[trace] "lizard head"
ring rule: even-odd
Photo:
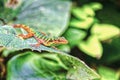
[[[56,44],[67,44],[68,42],[64,37],[60,37],[54,40],[55,45]]]

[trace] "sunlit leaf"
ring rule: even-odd
[[[100,74],[101,78],[100,80],[118,80],[119,76],[117,76],[117,73],[113,70],[109,68],[101,66],[102,67],[98,67],[98,73]]]
[[[4,25],[6,26],[1,26],[0,29],[0,46],[3,46],[7,48],[15,50],[14,49],[16,50],[29,49],[40,51],[43,50],[53,52],[55,51],[56,53],[56,51],[60,53],[61,51],[56,50],[49,47],[48,47],[41,45],[38,47],[31,46],[32,44],[36,44],[37,42],[34,38],[24,39],[21,38],[17,36],[18,34],[17,35],[15,29],[11,26],[10,26]]]
[[[103,6],[99,3],[95,2],[94,3],[86,4],[79,8],[77,7],[73,8],[72,11],[73,15],[81,20],[84,20],[88,18],[89,17],[94,17],[95,15],[94,9],[95,11],[101,9],[102,7]]]
[[[72,19],[70,23],[70,27],[71,26],[84,29],[88,29],[94,21],[94,18],[88,17],[90,18],[86,18],[86,20],[80,20]]]
[[[84,31],[72,28],[69,28],[66,32],[65,36],[66,38],[69,42],[68,45],[69,43],[71,47],[73,47],[79,43],[86,35],[86,33]]]
[[[97,78],[99,78],[99,76],[92,70],[81,61],[78,59],[71,56],[65,54],[47,53],[40,54],[36,54],[32,52],[25,52],[27,53],[20,54],[16,56],[15,56],[8,62],[8,66],[7,71],[8,69],[7,73],[8,72],[7,76],[7,80],[31,80],[29,79],[36,80],[91,80]]]
[[[100,42],[97,38],[97,37],[93,35],[94,36],[90,36],[87,41],[80,42],[78,46],[80,50],[81,50],[87,54],[91,56],[99,59],[102,55],[103,50],[102,47],[101,43]]]
[[[120,34],[120,28],[117,28],[116,26],[108,24],[95,24],[92,29],[91,32],[97,36],[100,40],[106,40],[111,38],[119,34]]]
[[[101,4],[97,2],[93,2],[88,5],[92,8],[92,9],[96,11],[97,10],[99,10],[103,8],[102,4]]]
[[[88,5],[84,5],[83,7],[83,11],[87,14],[87,16],[91,17],[89,16],[94,17],[95,15],[95,13],[92,8]]]
[[[38,29],[37,30],[52,34],[53,35],[58,36],[64,32],[67,27],[67,25],[69,18],[70,5],[71,5],[69,1],[68,0],[64,1],[66,0],[46,0],[48,1],[44,0],[23,0],[21,7],[20,7],[18,15],[15,17],[17,18],[14,23],[24,24],[29,26],[34,29]]]
[[[88,61],[88,63],[102,64],[106,64],[110,66],[112,66],[113,69],[117,68],[115,69],[119,68],[118,64],[119,66],[120,56],[120,37],[112,39],[112,42],[111,39],[109,43],[102,43],[103,48],[103,52],[102,57],[98,60],[97,60],[93,58],[88,57],[84,60]],[[96,68],[98,66],[97,64]]]
[[[82,8],[73,8],[72,11],[73,15],[78,18],[84,20],[87,18],[87,14],[84,12]]]

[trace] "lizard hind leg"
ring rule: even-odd
[[[36,37],[35,38],[37,42],[36,44],[31,44],[32,47],[38,47],[45,42],[44,41],[44,40]]]

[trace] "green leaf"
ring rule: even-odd
[[[52,55],[52,53],[36,54],[32,52],[25,52],[27,53],[16,55],[18,56],[15,56],[8,62],[7,67],[8,65],[7,70],[8,74],[7,75],[7,80],[31,80],[29,79],[36,80],[91,80],[97,78],[99,78],[99,76],[92,70],[81,61],[78,59],[74,57],[64,54],[57,54],[53,53]]]
[[[116,26],[108,24],[95,24],[92,29],[91,32],[97,36],[100,40],[106,40],[111,38],[119,34],[120,34],[120,28],[117,28]]]
[[[18,35],[14,28],[11,26],[10,26],[4,25],[6,26],[1,26],[0,29],[0,46],[3,46],[9,49],[15,50],[30,49],[39,51],[43,50],[51,52],[55,52],[53,51],[57,52],[61,53],[59,52],[63,53],[61,51],[53,49],[53,48],[48,47],[41,45],[38,47],[31,46],[32,44],[36,44],[38,42],[33,38],[25,39],[21,39],[21,38],[16,35]]]
[[[118,80],[119,76],[117,76],[117,73],[113,70],[109,68],[101,66],[102,67],[98,67],[98,72],[101,76],[101,79],[99,80]]]
[[[73,47],[79,43],[86,35],[87,34],[83,31],[78,29],[70,28],[66,31],[65,36],[69,43],[71,47]]]
[[[65,0],[67,1],[63,0],[46,0],[48,1],[44,0],[23,0],[21,7],[20,7],[18,15],[17,16],[16,15],[17,19],[14,23],[19,23],[27,25],[36,30],[42,31],[48,33],[52,34],[53,35],[58,36],[60,35],[66,30],[68,21],[69,20],[70,6],[71,5],[69,1]]]
[[[80,42],[78,46],[80,50],[81,50],[87,54],[91,56],[99,59],[100,58],[101,58],[103,50],[102,46],[100,42],[97,38],[97,37],[93,35],[91,36],[87,39],[87,41]]]
[[[86,16],[88,16],[91,17],[89,16],[94,17],[95,16],[95,12],[93,10],[90,6],[86,4],[87,5],[85,5],[82,7],[84,12],[88,15]]]
[[[82,8],[78,8],[76,7],[72,9],[72,11],[73,15],[81,20],[85,20],[87,18],[87,14],[84,12]]]
[[[72,11],[73,15],[81,20],[84,20],[88,18],[89,17],[94,17],[95,15],[94,9],[95,10],[97,10],[102,8],[102,5],[99,3],[89,3],[91,4],[86,4],[83,6],[79,8],[77,7],[73,8]]]
[[[62,51],[67,52],[65,53],[70,53],[71,49],[69,45],[68,44],[66,45],[61,45],[57,47]]]
[[[94,10],[94,11],[102,9],[103,7],[100,3],[96,2],[93,2],[88,5]]]
[[[87,18],[85,19],[87,20],[80,20],[72,19],[70,23],[70,27],[71,26],[84,29],[88,29],[94,21],[94,18],[89,17]]]

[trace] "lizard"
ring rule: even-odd
[[[25,39],[33,37],[36,39],[37,43],[38,44],[33,45],[37,47],[41,45],[42,44],[46,46],[50,46],[62,44],[66,44],[69,42],[63,37],[56,37],[54,36],[52,37],[42,32],[31,29],[30,27],[22,24],[14,24],[13,27],[16,28],[20,28],[24,29],[27,33],[28,34],[21,34],[17,35],[23,38],[24,39]]]

